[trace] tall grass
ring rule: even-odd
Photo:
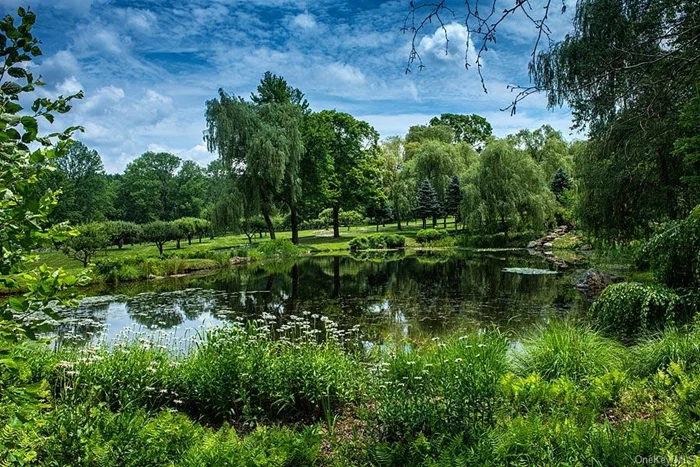
[[[700,330],[697,325],[692,327],[682,328],[672,328],[659,335],[647,339],[639,343],[633,350],[633,357],[634,365],[630,368],[637,376],[651,376],[657,372],[666,370],[672,362],[680,363],[689,368],[696,370],[700,369]]]
[[[378,382],[376,420],[378,435],[381,440],[390,442],[411,440],[420,434],[427,436],[464,436],[466,440],[472,438],[492,424],[498,400],[497,396],[499,380],[507,370],[506,353],[507,343],[504,337],[494,332],[475,334],[434,341],[420,348],[396,345],[386,358],[382,358],[375,368],[375,377]]]
[[[522,342],[522,349],[514,352],[513,361],[515,372],[521,375],[538,374],[548,380],[563,378],[569,378],[577,382],[585,381],[622,368],[625,356],[625,349],[619,342],[605,338],[590,328],[583,326],[577,326],[571,323],[555,321],[545,327],[541,327],[524,338]]]

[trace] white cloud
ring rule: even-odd
[[[71,78],[74,79],[78,76],[81,70],[78,62],[74,55],[69,50],[62,50],[40,62],[39,71],[46,83],[51,84],[62,82]]]
[[[351,65],[344,63],[339,63],[335,62],[325,67],[325,70],[332,81],[340,81],[347,84],[356,85],[364,84],[366,80],[366,77],[362,71]]]
[[[223,5],[216,3],[211,6],[206,8],[192,8],[191,14],[197,25],[203,26],[210,25],[223,21],[228,15],[228,9]]]
[[[293,24],[303,29],[316,29],[317,23],[314,15],[308,13],[308,11],[294,16],[292,22]]]
[[[75,94],[83,89],[82,84],[73,76],[68,77],[62,82],[56,86],[56,91],[60,94],[66,96]]]
[[[467,60],[472,64],[476,58],[476,51],[469,35],[466,27],[458,23],[454,22],[445,25],[444,28],[438,27],[432,35],[427,35],[421,38],[418,47],[419,51],[422,55],[429,56],[445,61],[455,61],[464,63],[465,59],[465,50]],[[483,59],[480,63],[484,64]]]
[[[127,26],[132,30],[139,33],[146,34],[151,32],[157,24],[158,22],[157,16],[151,11],[147,9],[128,8],[120,11],[125,18]]]
[[[76,107],[81,113],[94,114],[98,114],[113,109],[114,105],[123,100],[125,96],[124,90],[114,86],[110,85],[98,89],[96,92],[87,95],[86,99],[82,103],[78,103]]]
[[[129,36],[121,33],[113,27],[98,20],[91,23],[84,27],[79,29],[79,33],[75,36],[74,43],[75,50],[86,56],[90,56],[106,54],[116,56],[123,55],[130,46],[131,40]]]

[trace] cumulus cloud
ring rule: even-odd
[[[464,63],[465,57],[465,51],[467,60],[472,64],[476,58],[476,51],[469,35],[466,27],[458,23],[455,22],[445,25],[445,29],[438,27],[432,35],[425,36],[420,40],[418,48],[420,53],[425,56],[429,56],[443,61],[458,62]]]
[[[317,24],[316,20],[314,15],[308,13],[308,12],[301,13],[293,17],[292,23],[296,26],[308,30],[316,28]]]

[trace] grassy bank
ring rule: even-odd
[[[302,252],[318,254],[322,253],[341,254],[350,250],[353,238],[377,235],[376,226],[366,225],[341,230],[339,238],[333,238],[333,230],[310,230],[300,231],[300,240],[299,247]],[[164,256],[198,256],[197,253],[224,251],[253,248],[270,241],[269,236],[255,237],[250,243],[245,235],[224,235],[213,239],[203,238],[201,242],[194,241],[189,245],[183,241],[179,250],[174,242],[169,242],[164,245]],[[455,237],[453,242],[433,245],[439,247],[485,248],[523,247],[531,240],[538,237],[536,233],[512,234],[508,245],[503,234],[483,235],[471,235],[454,231],[452,221],[448,219],[447,229],[440,222],[437,228],[438,232],[445,232]],[[155,244],[142,243],[131,245],[127,244],[120,249],[115,245],[100,251],[92,258],[92,262],[132,257],[153,258],[161,256]],[[397,234],[405,237],[405,248],[419,248],[429,246],[419,241],[418,235],[422,228],[421,222],[414,222],[409,225],[404,224],[399,231],[395,224],[378,227],[380,234]],[[39,262],[52,267],[60,267],[74,273],[83,269],[82,264],[59,251],[47,251],[40,254]],[[276,233],[278,239],[291,240],[291,232],[284,231]]]
[[[46,406],[34,415],[44,422],[26,426],[17,422],[2,439],[18,455],[30,453],[37,465],[501,465],[591,465],[633,465],[638,456],[671,458],[696,454],[700,416],[700,329],[671,330],[658,337],[626,347],[587,328],[559,322],[517,338],[519,346],[509,346],[507,337],[492,331],[421,342],[395,342],[369,350],[361,345],[357,330],[342,331],[324,317],[306,316],[283,325],[269,320],[231,327],[194,338],[189,353],[172,353],[161,343],[137,336],[124,336],[114,347],[54,352],[36,344],[18,347],[17,354],[28,362],[32,374],[24,374],[25,383],[43,384]],[[4,395],[0,409],[4,422],[23,413],[23,405]],[[1,380],[4,394],[11,394],[12,381]]]

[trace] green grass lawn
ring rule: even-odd
[[[332,238],[332,229],[299,231],[300,245],[314,253],[339,253],[349,250],[349,243],[355,236],[372,234],[378,232],[375,225],[364,225],[355,227],[341,229],[340,238]],[[203,238],[201,244],[195,239],[190,246],[185,240],[181,244],[181,251],[185,252],[237,248],[249,245],[249,241],[245,235],[229,235],[216,237],[215,239]],[[105,257],[136,256],[154,257],[159,255],[157,247],[153,244],[126,245],[120,250],[115,246],[107,249],[95,257],[92,261]],[[74,273],[82,270],[82,263],[69,257],[60,251],[41,253],[39,262],[52,267],[62,267],[68,271]],[[399,233],[407,237],[406,247],[416,247],[415,234],[423,227],[420,221],[408,225],[402,224],[402,230],[398,230],[396,224],[387,225],[379,227],[379,232]],[[178,252],[175,241],[164,244],[164,253],[171,253]],[[277,232],[277,239],[291,239],[290,231]],[[270,240],[267,235],[262,238],[257,237],[253,239],[253,246]],[[454,221],[448,218],[447,229],[454,228]],[[439,221],[438,229],[444,228],[443,223]]]

